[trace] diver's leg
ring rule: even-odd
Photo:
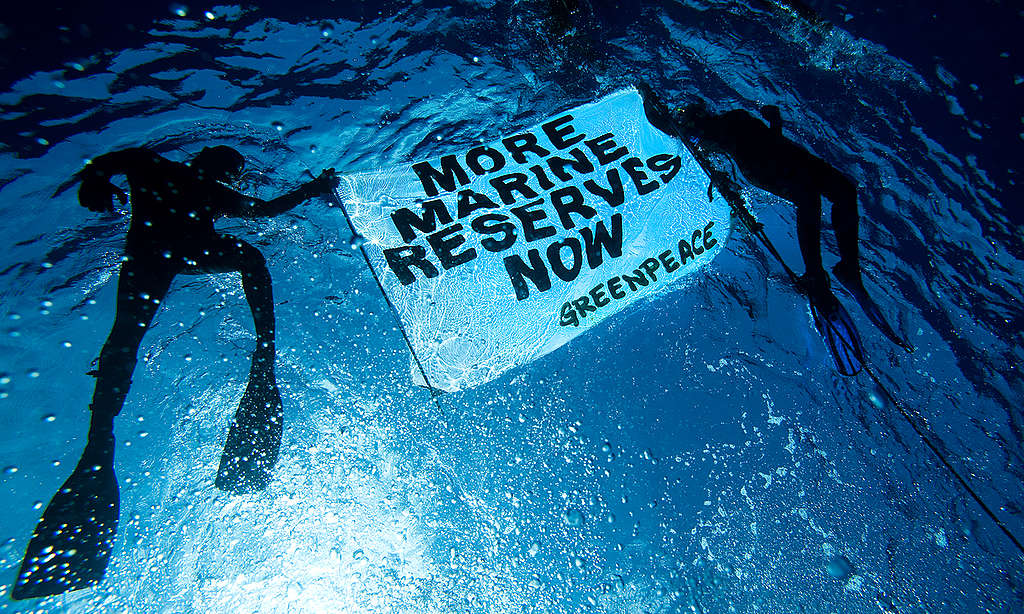
[[[812,301],[818,301],[820,307],[830,312],[834,299],[831,294],[829,279],[822,262],[820,241],[821,237],[821,200],[818,194],[804,194],[794,199],[797,209],[797,231],[800,249],[805,266],[805,272],[801,279],[801,287]]]
[[[856,186],[851,180],[837,172],[833,172],[831,181],[823,187],[823,194],[833,203],[831,216],[833,228],[836,235],[840,258],[839,262],[832,270],[845,285],[859,283],[861,276],[859,261],[859,217]]]
[[[275,348],[275,326],[271,279],[265,260],[259,250],[242,240],[225,236],[204,247],[193,272],[216,272],[239,271],[242,276],[243,289],[253,317],[257,338],[257,345],[252,358],[247,386],[231,424],[215,482],[219,489],[235,492],[251,492],[265,488],[272,477],[272,470],[278,456],[283,428],[283,408],[274,372]]]
[[[223,236],[203,248],[201,255],[197,257],[195,267],[185,272],[193,273],[202,272],[232,272],[237,271],[241,274],[243,289],[253,318],[257,339],[257,349],[269,350],[272,356],[276,337],[276,331],[271,277],[264,258],[260,251],[245,241],[229,236]]]
[[[909,352],[913,352],[913,347],[896,332],[865,288],[859,261],[859,218],[856,185],[849,179],[831,167],[830,172],[821,174],[830,180],[822,185],[823,194],[832,202],[832,221],[838,244],[840,260],[832,269],[835,276],[853,296],[871,322],[891,341]]]
[[[121,411],[131,383],[131,378],[136,365],[138,348],[171,284],[175,271],[161,262],[154,260],[139,261],[130,257],[121,267],[118,282],[115,319],[110,333],[101,351],[96,372],[97,381],[91,405],[92,417],[91,431],[99,428],[104,432],[109,431],[114,417]]]

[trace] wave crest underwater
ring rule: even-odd
[[[1020,554],[944,471],[868,379],[840,379],[813,329],[805,300],[741,228],[696,283],[617,316],[566,347],[485,385],[438,399],[409,382],[409,352],[337,209],[315,199],[275,218],[221,221],[217,227],[259,247],[273,275],[278,327],[278,378],[285,410],[284,446],[269,490],[236,497],[213,487],[228,422],[244,390],[254,331],[237,274],[178,277],[144,340],[128,401],[116,424],[121,523],[107,575],[97,587],[36,601],[3,601],[5,611],[424,612],[1012,611],[1022,606]],[[972,156],[943,146],[949,126],[977,129],[958,104],[949,73],[927,74],[848,31],[760,3],[690,2],[638,7],[626,23],[615,9],[594,2],[566,25],[553,20],[545,3],[484,1],[451,5],[426,1],[295,14],[229,6],[194,11],[177,5],[130,40],[20,78],[0,95],[8,138],[0,154],[0,206],[7,224],[0,278],[2,305],[0,492],[8,503],[2,526],[3,595],[8,596],[40,510],[74,465],[85,443],[93,363],[110,327],[127,215],[95,215],[77,205],[74,188],[52,197],[92,157],[122,147],[143,146],[182,162],[207,145],[230,144],[250,162],[242,190],[265,199],[283,193],[328,166],[342,173],[370,170],[462,150],[644,79],[678,104],[700,95],[717,110],[775,104],[782,109],[785,133],[851,175],[860,185],[862,256],[871,291],[919,351],[909,356],[887,342],[856,312],[866,351],[886,386],[917,411],[982,498],[1019,535],[1021,459],[1021,245],[998,186]],[[793,206],[752,189],[746,195],[787,261],[799,261]],[[927,123],[911,111],[938,105],[951,112]],[[836,246],[826,230],[825,266],[835,263]]]

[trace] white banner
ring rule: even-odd
[[[647,123],[638,91],[631,88],[553,116],[545,122],[467,151],[389,169],[343,177],[338,192],[383,287],[397,311],[431,386],[449,391],[473,387],[554,350],[625,307],[679,285],[707,265],[722,248],[729,232],[729,207],[719,195],[708,201],[708,179],[684,146]]]

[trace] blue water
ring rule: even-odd
[[[1021,491],[1022,246],[1011,192],[1019,163],[1019,112],[985,102],[987,82],[883,30],[872,40],[872,10],[827,10],[831,28],[753,3],[688,1],[623,10],[601,3],[560,37],[551,37],[543,3],[486,1],[453,5],[428,2],[288,10],[190,6],[185,15],[125,16],[134,29],[67,29],[65,55],[42,36],[39,51],[6,58],[10,84],[0,95],[5,139],[0,155],[0,207],[6,223],[0,267],[0,407],[2,610],[15,612],[1016,612],[1024,608],[1020,552],[953,479],[868,378],[840,378],[811,323],[806,303],[759,247],[739,229],[705,276],[689,287],[617,316],[566,347],[481,387],[440,397],[438,407],[409,378],[409,352],[339,213],[318,200],[271,219],[220,222],[219,227],[260,247],[273,274],[278,326],[278,375],[285,407],[285,438],[275,480],[265,493],[234,497],[212,485],[229,419],[242,394],[255,337],[237,274],[178,278],[144,341],[131,393],[116,426],[122,521],[111,565],[99,587],[39,601],[15,602],[6,597],[41,509],[72,469],[84,444],[93,379],[86,375],[109,330],[127,215],[96,215],[77,205],[74,189],[52,196],[86,159],[116,148],[143,145],[182,162],[207,144],[232,144],[257,168],[244,187],[261,198],[279,195],[325,167],[361,172],[465,149],[644,79],[680,104],[700,94],[717,110],[779,104],[787,134],[853,176],[861,186],[863,258],[870,289],[919,350],[910,356],[884,340],[849,302],[874,368],[1010,530],[1024,536]],[[752,206],[788,262],[799,263],[792,206],[751,189]],[[1020,81],[1019,49],[1009,49],[1003,83]],[[826,267],[837,259],[833,235],[826,229]]]

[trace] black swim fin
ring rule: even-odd
[[[859,335],[848,312],[832,294],[828,293],[831,298],[828,305],[818,305],[823,300],[810,297],[810,306],[815,325],[832,356],[838,370],[843,376],[855,376],[863,369],[863,349]]]
[[[273,468],[278,458],[283,428],[283,407],[275,378],[273,349],[260,348],[254,353],[247,387],[231,424],[214,485],[221,490],[239,494],[256,492],[266,488],[273,477]]]
[[[877,305],[867,292],[861,279],[854,281],[847,278],[838,266],[833,269],[833,273],[843,286],[854,298],[870,321],[893,343],[909,353],[913,353],[915,348],[907,341],[898,335],[889,323]]]

